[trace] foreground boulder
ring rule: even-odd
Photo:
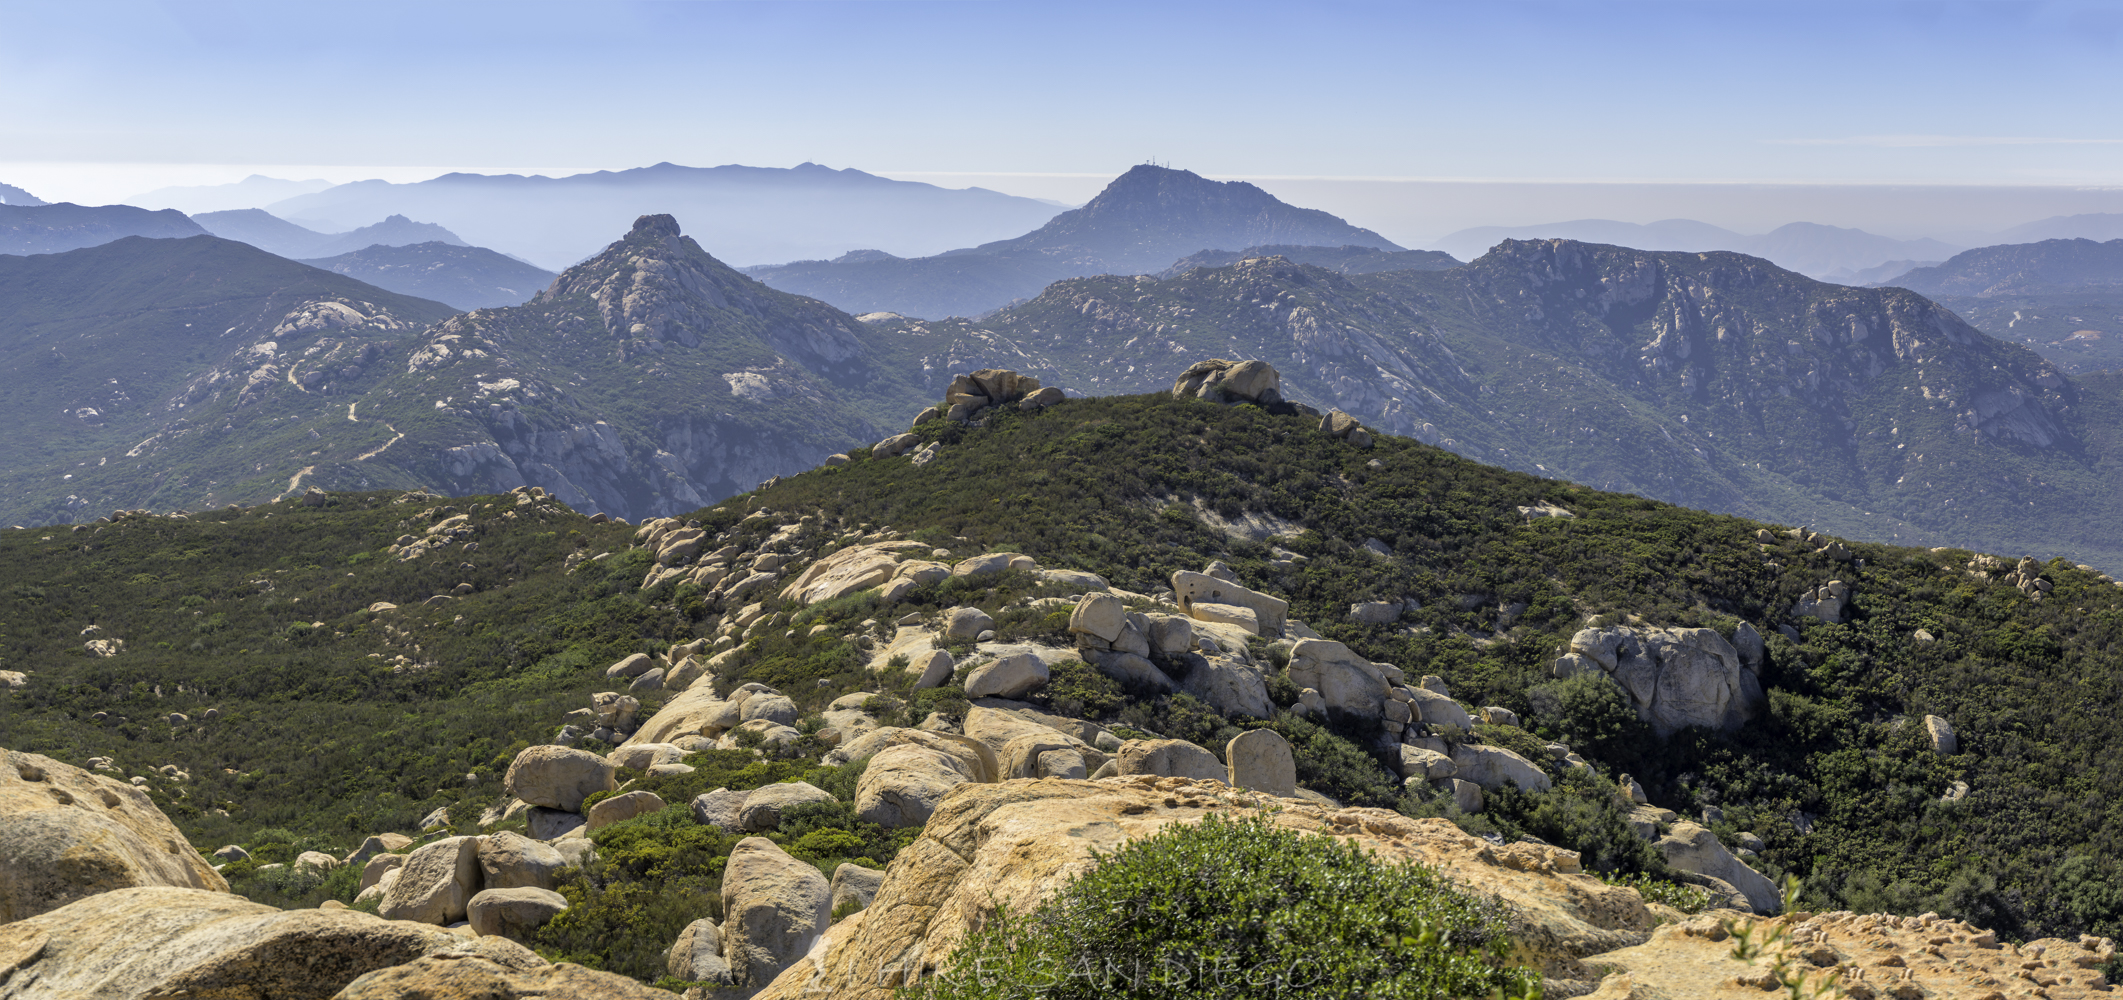
[[[467,906],[467,919],[472,930],[482,936],[501,936],[520,941],[528,940],[538,927],[568,908],[567,900],[557,892],[534,887],[484,889],[472,897]]]
[[[1210,751],[1186,741],[1173,739],[1125,741],[1115,756],[1119,773],[1123,775],[1143,775],[1159,777],[1178,777],[1223,782],[1228,776],[1228,770]]]
[[[521,946],[513,946],[516,953],[497,957],[498,951],[511,944],[504,938],[482,938],[466,949],[426,956],[409,963],[366,974],[333,996],[333,1000],[540,1000],[671,1000],[671,993],[642,985],[628,976],[592,970],[570,963],[549,965]]]
[[[406,963],[434,953],[466,948],[467,940],[440,928],[383,919],[351,910],[281,910],[227,893],[184,888],[120,888],[0,928],[0,969],[12,973],[0,986],[0,995],[31,997],[216,997],[327,998],[364,973]]]
[[[742,841],[732,850],[725,867],[722,886],[724,954],[736,985],[756,987],[772,982],[781,972],[809,952],[830,923],[831,895],[829,882],[816,867],[791,857],[766,838],[752,837]]]
[[[169,886],[227,892],[229,887],[140,788],[35,754],[6,751],[0,771],[0,924],[25,919],[99,893],[136,886]]]
[[[386,919],[444,925],[465,919],[470,898],[482,888],[482,875],[479,859],[480,837],[451,837],[425,845],[413,851],[396,871],[396,879],[384,892],[377,913]]]
[[[856,814],[863,820],[892,829],[926,824],[937,805],[953,787],[980,779],[980,760],[971,749],[922,732],[928,740],[897,743],[875,754],[858,781],[855,800]]]
[[[1026,914],[1100,853],[1174,823],[1197,822],[1210,813],[1232,817],[1262,810],[1278,825],[1306,833],[1329,831],[1389,860],[1414,860],[1441,868],[1453,881],[1500,900],[1512,913],[1513,960],[1532,964],[1553,980],[1583,985],[1564,996],[1587,991],[1599,977],[1580,958],[1644,941],[1656,920],[1636,893],[1577,873],[1576,854],[1543,845],[1490,845],[1439,819],[1411,819],[1383,809],[1331,809],[1232,789],[1221,782],[1142,776],[1098,781],[1047,780],[962,785],[947,797],[918,840],[900,852],[868,908],[835,924],[820,947],[789,967],[759,998],[777,1000],[827,996],[840,1000],[887,1000],[899,986],[944,964],[972,928],[994,917],[999,907]]]

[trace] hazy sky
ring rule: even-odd
[[[161,184],[234,180],[258,168],[284,176],[413,179],[456,168],[561,171],[673,163],[787,166],[803,161],[1080,202],[1115,173],[1149,157],[1218,177],[2122,186],[2123,4],[1729,3],[949,3],[127,2],[105,2],[0,4],[0,178],[53,200],[105,201]]]

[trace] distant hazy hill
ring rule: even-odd
[[[1703,251],[1728,250],[1766,258],[1785,268],[1826,280],[1849,281],[1854,273],[1893,260],[1938,260],[1961,249],[1932,239],[1898,240],[1857,230],[1809,223],[1790,223],[1764,235],[1746,235],[1697,221],[1674,219],[1643,225],[1606,220],[1586,220],[1531,226],[1483,227],[1461,230],[1434,242],[1433,247],[1470,260],[1504,239],[1567,239],[1655,250]]]
[[[2109,213],[2092,213],[2076,215],[2052,217],[2024,224],[1995,234],[1992,242],[1999,244],[2031,243],[2055,239],[2082,239],[2105,241],[2123,238],[2123,214]]]
[[[47,204],[21,188],[5,184],[0,184],[0,204],[19,206],[41,206]]]
[[[181,241],[128,240],[67,255],[0,259],[0,417],[12,430],[0,442],[0,523],[54,523],[139,506],[196,508],[266,499],[313,485],[332,489],[421,487],[454,492],[537,483],[576,505],[629,517],[689,510],[894,432],[937,392],[900,336],[883,334],[824,304],[777,291],[735,272],[701,250],[668,216],[654,216],[520,306],[464,313],[209,235]]]
[[[216,236],[243,242],[290,259],[313,259],[342,255],[378,245],[396,247],[433,241],[462,247],[466,243],[441,225],[415,222],[399,214],[388,217],[382,222],[341,233],[320,233],[256,208],[200,214],[193,220]]]
[[[665,213],[695,220],[718,256],[742,265],[836,256],[857,247],[879,247],[901,255],[920,255],[993,240],[1040,225],[1056,213],[1053,205],[977,188],[954,190],[807,163],[788,169],[730,166],[695,168],[665,163],[645,168],[562,177],[452,174],[409,185],[366,180],[268,205],[274,214],[318,226],[351,227],[392,213],[444,224],[473,244],[494,248],[558,270],[592,255],[640,214]]]
[[[2123,238],[2101,243],[2086,239],[2054,239],[2033,243],[1983,247],[1961,253],[1938,265],[1914,269],[1891,280],[1892,284],[1925,294],[1988,297],[2012,293],[2031,293],[2123,285]]]
[[[1224,267],[1251,258],[1279,256],[1296,263],[1310,264],[1345,274],[1360,274],[1412,269],[1421,270],[1441,270],[1462,266],[1463,262],[1441,251],[1423,250],[1388,251],[1358,246],[1329,247],[1293,245],[1253,246],[1239,251],[1205,250],[1181,259],[1157,275],[1160,279],[1175,277],[1201,267]]]
[[[819,298],[853,312],[887,311],[916,316],[978,315],[1014,300],[1032,297],[1053,280],[1102,273],[1152,273],[1204,248],[1230,250],[1272,244],[1355,246],[1391,252],[1403,249],[1380,236],[1324,212],[1290,206],[1247,182],[1213,182],[1190,172],[1142,164],[1127,171],[1084,207],[1060,214],[1039,229],[1018,237],[919,259],[858,256],[747,268],[747,272],[781,289]]]
[[[166,187],[125,198],[124,203],[153,209],[172,208],[196,216],[203,213],[249,209],[332,187],[331,182],[323,180],[288,180],[253,174],[242,181],[228,184]]]
[[[2110,527],[2123,511],[2123,484],[2115,471],[2123,420],[2117,385],[2108,375],[2076,383],[2033,352],[1987,337],[1913,291],[1828,285],[1739,254],[1658,252],[1557,241],[1510,241],[1462,268],[1345,275],[1272,257],[1170,277],[1102,276],[1060,281],[1035,298],[976,321],[883,321],[919,345],[933,371],[1007,365],[1092,396],[1169,387],[1172,357],[1261,358],[1281,369],[1285,395],[1510,468],[1699,507],[1901,541],[2061,554],[2123,568],[2123,547]]]
[[[557,275],[488,249],[437,242],[428,242],[402,246],[373,245],[364,249],[327,258],[302,260],[307,264],[352,277],[395,292],[445,302],[460,309],[519,305],[550,284]]]
[[[207,231],[176,210],[154,211],[123,205],[92,207],[65,203],[48,205],[0,205],[0,254],[20,255],[49,254],[99,245],[129,236],[163,239],[204,235]]]

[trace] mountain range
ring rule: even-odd
[[[1747,235],[1693,220],[1675,219],[1641,225],[1598,218],[1532,226],[1488,226],[1461,230],[1434,241],[1433,247],[1469,260],[1505,239],[1561,239],[1628,246],[1647,250],[1734,251],[1768,259],[1779,266],[1825,280],[1851,281],[1856,273],[1895,260],[1940,260],[1961,249],[1932,239],[1899,240],[1858,230],[1803,222],[1790,223],[1765,234]]]
[[[1213,182],[1191,172],[1144,164],[1129,169],[1083,207],[1063,213],[1025,235],[922,258],[904,259],[872,250],[835,258],[747,268],[746,272],[775,287],[822,300],[854,313],[887,312],[923,317],[972,316],[1035,294],[1057,279],[1102,273],[1135,274],[1159,272],[1191,253],[1277,244],[1355,247],[1387,252],[1404,250],[1383,237],[1324,212],[1290,206],[1248,182]]]
[[[0,204],[0,254],[15,255],[49,254],[99,245],[130,236],[154,238],[179,238],[203,234],[207,231],[181,213],[172,210],[154,211],[123,205],[93,207],[64,203],[29,205]]]
[[[301,261],[399,293],[441,301],[461,310],[520,305],[551,283],[558,275],[489,249],[436,241],[399,246],[379,245],[330,257]]]
[[[414,221],[402,215],[391,215],[381,222],[343,232],[321,233],[256,208],[203,213],[193,220],[213,235],[250,244],[268,252],[295,260],[332,257],[377,246],[393,247],[432,242],[465,247],[464,241],[442,226]]]
[[[1556,240],[1507,242],[1459,269],[1345,275],[1271,256],[1163,279],[1109,276],[1059,281],[1036,298],[975,321],[873,320],[923,345],[923,365],[937,371],[1007,365],[1088,395],[1150,391],[1167,380],[1163,358],[1210,353],[1266,360],[1282,371],[1285,396],[1513,469],[1709,509],[1910,543],[1983,545],[2001,551],[2056,552],[2123,567],[2123,547],[2107,527],[2117,512],[2117,431],[2123,424],[2116,376],[2069,377],[2036,353],[1985,336],[1947,309],[1903,289],[1856,289],[1819,282],[1740,254],[1656,252]]]
[[[909,387],[920,373],[865,326],[826,305],[773,290],[726,268],[658,215],[520,306],[463,313],[215,237],[122,241],[64,254],[0,260],[0,364],[9,373],[0,412],[22,431],[0,461],[1,517],[30,524],[71,520],[119,506],[215,506],[308,488],[425,487],[459,492],[539,483],[578,506],[630,517],[698,505],[885,434],[874,413],[901,419],[927,395]]]
[[[196,217],[201,214],[246,209],[328,189],[333,183],[323,180],[289,180],[253,174],[238,182],[226,184],[165,187],[126,197],[124,203],[155,209],[176,209]]]
[[[1966,251],[1936,265],[1912,269],[1881,283],[1909,288],[1934,298],[1992,336],[2028,346],[2071,373],[2123,369],[2123,238],[2101,242],[2076,238],[1984,247]]]
[[[346,229],[396,213],[444,225],[473,244],[495,248],[556,271],[590,256],[639,214],[666,213],[693,220],[726,259],[744,265],[837,255],[857,247],[884,247],[900,254],[924,254],[996,239],[1040,225],[1056,213],[1054,205],[977,188],[954,190],[806,163],[787,170],[731,165],[700,169],[661,162],[651,167],[554,177],[455,173],[408,185],[375,180],[347,184],[265,205],[272,214],[320,229]]]
[[[19,206],[40,206],[46,203],[32,195],[24,189],[6,184],[0,184],[0,204]]]

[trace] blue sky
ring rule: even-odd
[[[0,5],[0,180],[111,188],[156,175],[178,184],[263,165],[303,165],[334,177],[426,175],[446,168],[608,169],[652,163],[791,165],[804,161],[1079,200],[1103,178],[1150,157],[1217,176],[2123,186],[2123,129],[2112,102],[2123,89],[2123,7],[2115,4],[1721,3],[449,3],[90,2]]]

